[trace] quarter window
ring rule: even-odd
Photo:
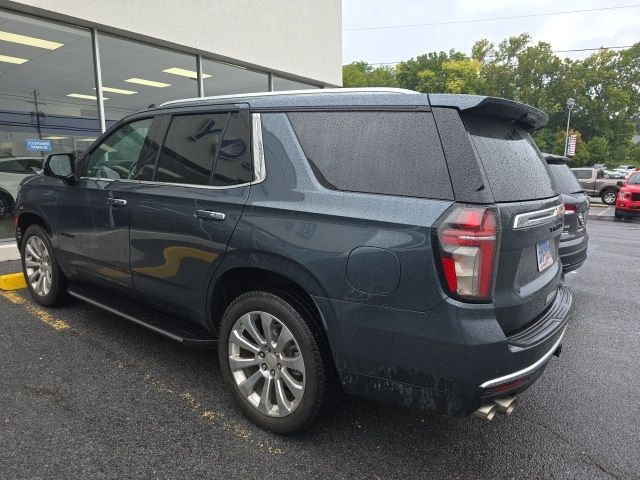
[[[135,177],[141,160],[151,143],[148,135],[153,119],[149,118],[133,122],[122,126],[112,134],[102,143],[92,151],[88,158],[85,176],[97,178],[120,179],[130,179]]]
[[[578,179],[590,179],[592,175],[591,171],[589,170],[574,170],[574,172],[576,175]]]

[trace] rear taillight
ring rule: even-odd
[[[565,202],[564,207],[564,214],[566,215],[575,214],[577,211],[577,209],[575,205],[571,204],[566,204]]]
[[[443,215],[436,226],[440,267],[443,283],[448,293],[463,300],[486,302],[492,299],[498,244],[499,240],[498,215],[495,207],[456,204]]]

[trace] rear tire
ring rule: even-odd
[[[40,225],[31,225],[26,231],[22,239],[21,250],[22,268],[28,288],[34,300],[41,305],[51,307],[64,303],[68,298],[67,287],[68,283],[66,278],[60,269],[55,258],[51,242],[46,231]]]
[[[322,335],[319,328],[303,309],[278,294],[264,291],[251,291],[236,298],[229,306],[223,316],[220,329],[218,354],[223,378],[229,386],[243,413],[249,420],[263,428],[279,434],[298,433],[310,427],[328,401],[332,376],[329,352],[322,345]]]
[[[10,213],[11,205],[11,203],[5,194],[0,194],[0,219],[4,218],[4,217]]]
[[[613,206],[616,202],[617,192],[613,190],[607,190],[601,194],[601,199],[603,203],[609,206]]]

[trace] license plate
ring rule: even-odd
[[[551,249],[550,243],[549,239],[543,242],[536,245],[537,261],[538,265],[538,269],[541,273],[543,271],[553,264],[554,260]]]

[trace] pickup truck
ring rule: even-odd
[[[615,205],[618,192],[620,188],[617,184],[619,180],[614,178],[610,178],[600,169],[584,167],[586,168],[571,168],[586,194],[593,197],[600,197],[605,205]]]

